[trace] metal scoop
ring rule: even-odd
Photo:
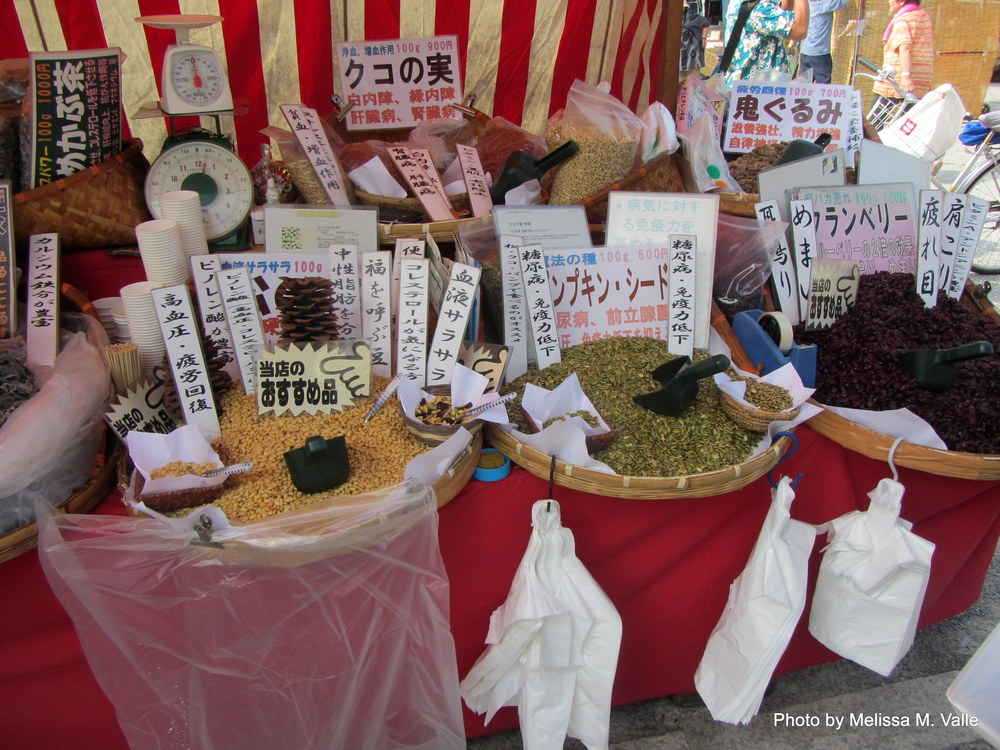
[[[686,364],[690,361],[685,357],[677,358],[682,361],[680,366],[674,364],[679,360],[674,360],[659,367],[651,375],[664,386],[661,390],[636,396],[632,399],[636,404],[664,416],[680,416],[692,405],[697,395],[699,387],[698,381],[705,377],[712,376],[729,368],[731,363],[727,356],[719,354],[692,364]]]
[[[898,359],[904,371],[914,379],[921,388],[935,392],[945,391],[953,385],[961,362],[995,353],[992,344],[987,341],[979,341],[948,349],[929,349],[898,353]]]

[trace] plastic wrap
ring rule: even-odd
[[[40,561],[53,590],[73,620],[93,672],[115,708],[131,750],[266,748],[270,750],[323,748],[436,750],[465,747],[454,645],[450,632],[448,583],[438,545],[436,503],[433,491],[418,482],[408,482],[365,495],[328,500],[254,524],[227,527],[218,509],[194,511],[188,519],[40,514]],[[191,525],[209,511],[216,515],[209,546],[201,544]]]
[[[63,331],[60,351],[53,366],[32,370],[40,390],[12,413],[0,429],[0,535],[34,522],[34,504],[37,499],[55,505],[61,505],[86,482],[104,432],[100,409],[110,395],[110,373],[102,352],[108,338],[101,324],[86,314],[67,313],[63,315]],[[0,341],[0,346],[13,351],[24,348],[23,338]]]
[[[713,292],[713,297],[730,320],[737,312],[753,309],[765,309],[764,288],[770,276],[775,244],[788,227],[788,223],[777,221],[765,221],[719,213],[718,222]]]

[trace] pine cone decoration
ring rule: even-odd
[[[201,342],[215,401],[216,410],[218,411],[220,402],[221,394],[232,386],[232,379],[224,368],[227,362],[225,357],[221,355],[214,341],[208,337],[202,334]],[[163,402],[164,406],[176,420],[183,421],[183,413],[178,392],[175,385],[169,359],[165,358],[163,367],[164,371]]]
[[[275,302],[278,309],[283,343],[301,343],[332,340],[337,339],[339,330],[334,306],[333,281],[320,277],[290,278],[281,276],[282,280],[275,293]]]

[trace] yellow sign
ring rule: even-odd
[[[289,412],[293,415],[327,413],[341,411],[354,406],[358,399],[367,398],[371,392],[371,348],[365,341],[332,341],[316,343],[279,345],[272,351],[263,351],[257,361],[258,414],[272,412],[279,415]]]

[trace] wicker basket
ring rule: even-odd
[[[669,499],[706,497],[730,492],[740,489],[763,475],[777,464],[791,443],[789,437],[783,436],[764,451],[740,464],[714,471],[691,475],[670,477],[639,477],[604,473],[556,460],[555,465],[554,482],[559,485],[600,495],[633,499]],[[552,461],[551,457],[529,446],[495,424],[488,426],[488,436],[491,444],[537,477],[549,479]]]
[[[590,454],[607,449],[617,436],[616,430],[609,429],[609,431],[598,434],[590,434],[586,436],[585,442],[587,450]],[[540,432],[542,428],[523,407],[519,408],[526,423],[534,433]]]
[[[152,510],[163,513],[185,509],[207,504],[219,498],[225,489],[225,481],[216,485],[142,495],[142,502]],[[138,471],[135,476],[135,495],[140,497],[144,484],[144,477]]]
[[[455,434],[459,428],[463,427],[475,436],[482,430],[484,420],[477,418],[469,422],[450,425],[431,425],[424,422],[403,411],[402,403],[399,401],[399,408],[407,428],[413,437],[421,443],[434,446],[444,442]],[[423,389],[433,396],[450,395],[450,386],[428,386]]]
[[[601,224],[606,221],[608,212],[608,195],[613,191],[653,192],[686,192],[685,185],[681,170],[681,157],[676,153],[661,155],[632,171],[629,175],[581,201],[590,224]]]
[[[423,212],[423,207],[419,199],[414,197],[397,198],[372,194],[355,188],[355,195],[359,204],[369,206],[395,208],[412,211]],[[469,201],[467,192],[448,196],[452,207],[457,212],[467,212],[469,208]]]
[[[58,232],[63,250],[116,247],[136,244],[134,226],[151,218],[144,199],[144,182],[149,163],[143,154],[143,144],[139,138],[129,140],[120,154],[63,179],[17,194],[13,198],[13,214],[15,233],[19,242],[25,246],[31,234]]]
[[[787,421],[795,418],[800,411],[800,407],[785,411],[768,411],[741,402],[719,389],[718,393],[720,402],[723,409],[734,422],[745,429],[758,432],[767,432],[770,424],[779,421]]]

